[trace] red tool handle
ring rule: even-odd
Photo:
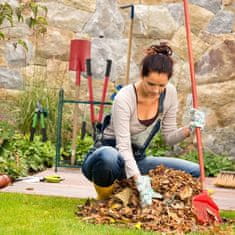
[[[87,74],[88,84],[89,97],[90,105],[90,116],[92,124],[96,123],[95,122],[94,104],[93,101],[94,103],[93,91],[92,84],[92,80],[91,63],[91,59],[86,59]]]
[[[78,86],[80,86],[81,82],[81,71],[77,70],[76,73],[76,79],[75,84]]]
[[[185,21],[186,33],[187,41],[188,53],[190,69],[191,84],[193,101],[193,106],[194,108],[198,108],[198,100],[197,93],[195,76],[194,65],[192,47],[190,29],[190,18],[189,13],[188,0],[184,0],[184,7]],[[202,187],[202,191],[205,178],[204,162],[203,157],[203,149],[202,144],[201,133],[200,128],[196,128],[196,135],[197,143],[198,153],[200,168],[200,179]]]
[[[111,71],[112,60],[107,60],[107,62],[105,76],[103,90],[102,95],[100,107],[98,119],[98,122],[101,122],[102,120],[104,108],[104,104],[107,92],[108,85],[110,73]]]

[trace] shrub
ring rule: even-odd
[[[235,165],[233,161],[231,160],[226,156],[220,155],[210,152],[205,152],[204,155],[204,161],[206,176],[216,176],[220,171],[225,170],[235,170]],[[187,160],[198,163],[198,155],[197,151],[192,151],[188,153],[180,156],[179,157],[179,158]]]
[[[225,170],[235,170],[235,165],[233,161],[229,160],[228,156],[219,155],[209,151],[205,151],[204,156],[204,162],[206,174],[208,176],[216,176],[220,171]],[[157,156],[161,156],[168,155],[171,149],[169,146],[165,145],[162,137],[159,133],[157,136],[156,135],[150,145],[146,151],[147,155]],[[184,154],[180,154],[176,157],[190,161],[198,163],[198,154],[196,150],[194,150]],[[181,146],[182,149],[187,148],[187,147],[184,142],[183,143],[182,141]],[[173,153],[169,155],[176,155],[176,154],[172,152]]]
[[[88,152],[89,150],[93,145],[93,140],[91,136],[87,136],[82,140],[79,136],[77,139],[76,157],[77,164],[81,164],[83,162],[84,158]],[[70,159],[72,154],[72,150],[71,143],[66,145],[65,145],[61,152],[62,160],[68,160]]]
[[[149,156],[149,155],[154,156],[163,156],[171,149],[170,146],[166,145],[164,142],[163,138],[161,134],[157,134],[153,139],[150,144],[146,151],[146,155]]]
[[[31,173],[36,172],[42,170],[47,167],[51,167],[52,165],[55,154],[55,150],[50,141],[45,142],[41,142],[41,137],[35,136],[33,143],[29,141],[29,136],[24,136],[21,134],[17,133],[8,125],[6,123],[0,122],[0,130],[2,141],[0,148],[0,173],[4,173],[9,175],[14,179],[20,176],[25,176]]]

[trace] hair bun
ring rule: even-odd
[[[150,55],[161,54],[168,56],[171,56],[172,54],[172,49],[165,43],[160,43],[160,45],[152,45],[148,48],[145,51],[146,55]]]

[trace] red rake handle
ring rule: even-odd
[[[190,31],[191,33],[190,24],[190,18],[189,13],[188,0],[184,0],[184,6],[185,22],[186,32],[187,42],[188,52],[190,71],[191,83],[193,102],[193,106],[194,108],[198,108],[198,99],[197,94],[196,83],[194,67],[193,54],[192,49],[191,36]],[[202,191],[204,187],[205,173],[204,167],[203,152],[202,144],[201,133],[200,128],[196,128],[196,135],[197,143],[198,153],[200,168],[200,179],[202,187]]]
[[[100,107],[98,119],[98,122],[101,122],[102,120],[104,109],[104,104],[107,92],[108,85],[110,73],[111,71],[112,60],[107,60],[107,62],[105,76],[103,90],[102,95]]]
[[[86,59],[87,74],[88,84],[89,97],[90,105],[90,116],[92,124],[96,123],[95,122],[94,104],[93,102],[94,102],[93,92],[92,81],[91,62],[91,59]]]

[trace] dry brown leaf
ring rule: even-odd
[[[171,207],[175,209],[181,209],[185,208],[185,204],[182,202],[178,202],[174,204],[171,204]]]
[[[139,196],[133,179],[127,179],[117,182],[114,189],[113,196],[106,200],[99,201],[89,200],[82,206],[78,207],[77,215],[84,218],[84,220],[94,223],[107,224],[114,223],[123,226],[131,228],[135,227],[139,228],[141,223],[141,229],[148,231],[156,231],[166,233],[182,234],[186,232],[197,231],[207,231],[208,227],[199,225],[192,211],[192,197],[200,192],[200,182],[188,174],[182,171],[165,168],[164,166],[160,166],[155,169],[150,171],[149,175],[152,179],[152,186],[154,190],[164,195],[164,200],[154,199],[152,206],[142,209],[140,205]],[[211,223],[210,231],[215,232],[214,234],[224,234]]]
[[[180,191],[179,195],[181,200],[184,200],[188,198],[192,197],[192,195],[193,191],[191,187],[187,186],[186,186]]]
[[[133,191],[132,190],[131,188],[126,188],[120,192],[115,194],[114,197],[120,199],[124,205],[126,207],[129,202],[130,196],[131,196]]]
[[[120,209],[122,206],[122,204],[118,203],[114,203],[111,205],[111,209]]]

